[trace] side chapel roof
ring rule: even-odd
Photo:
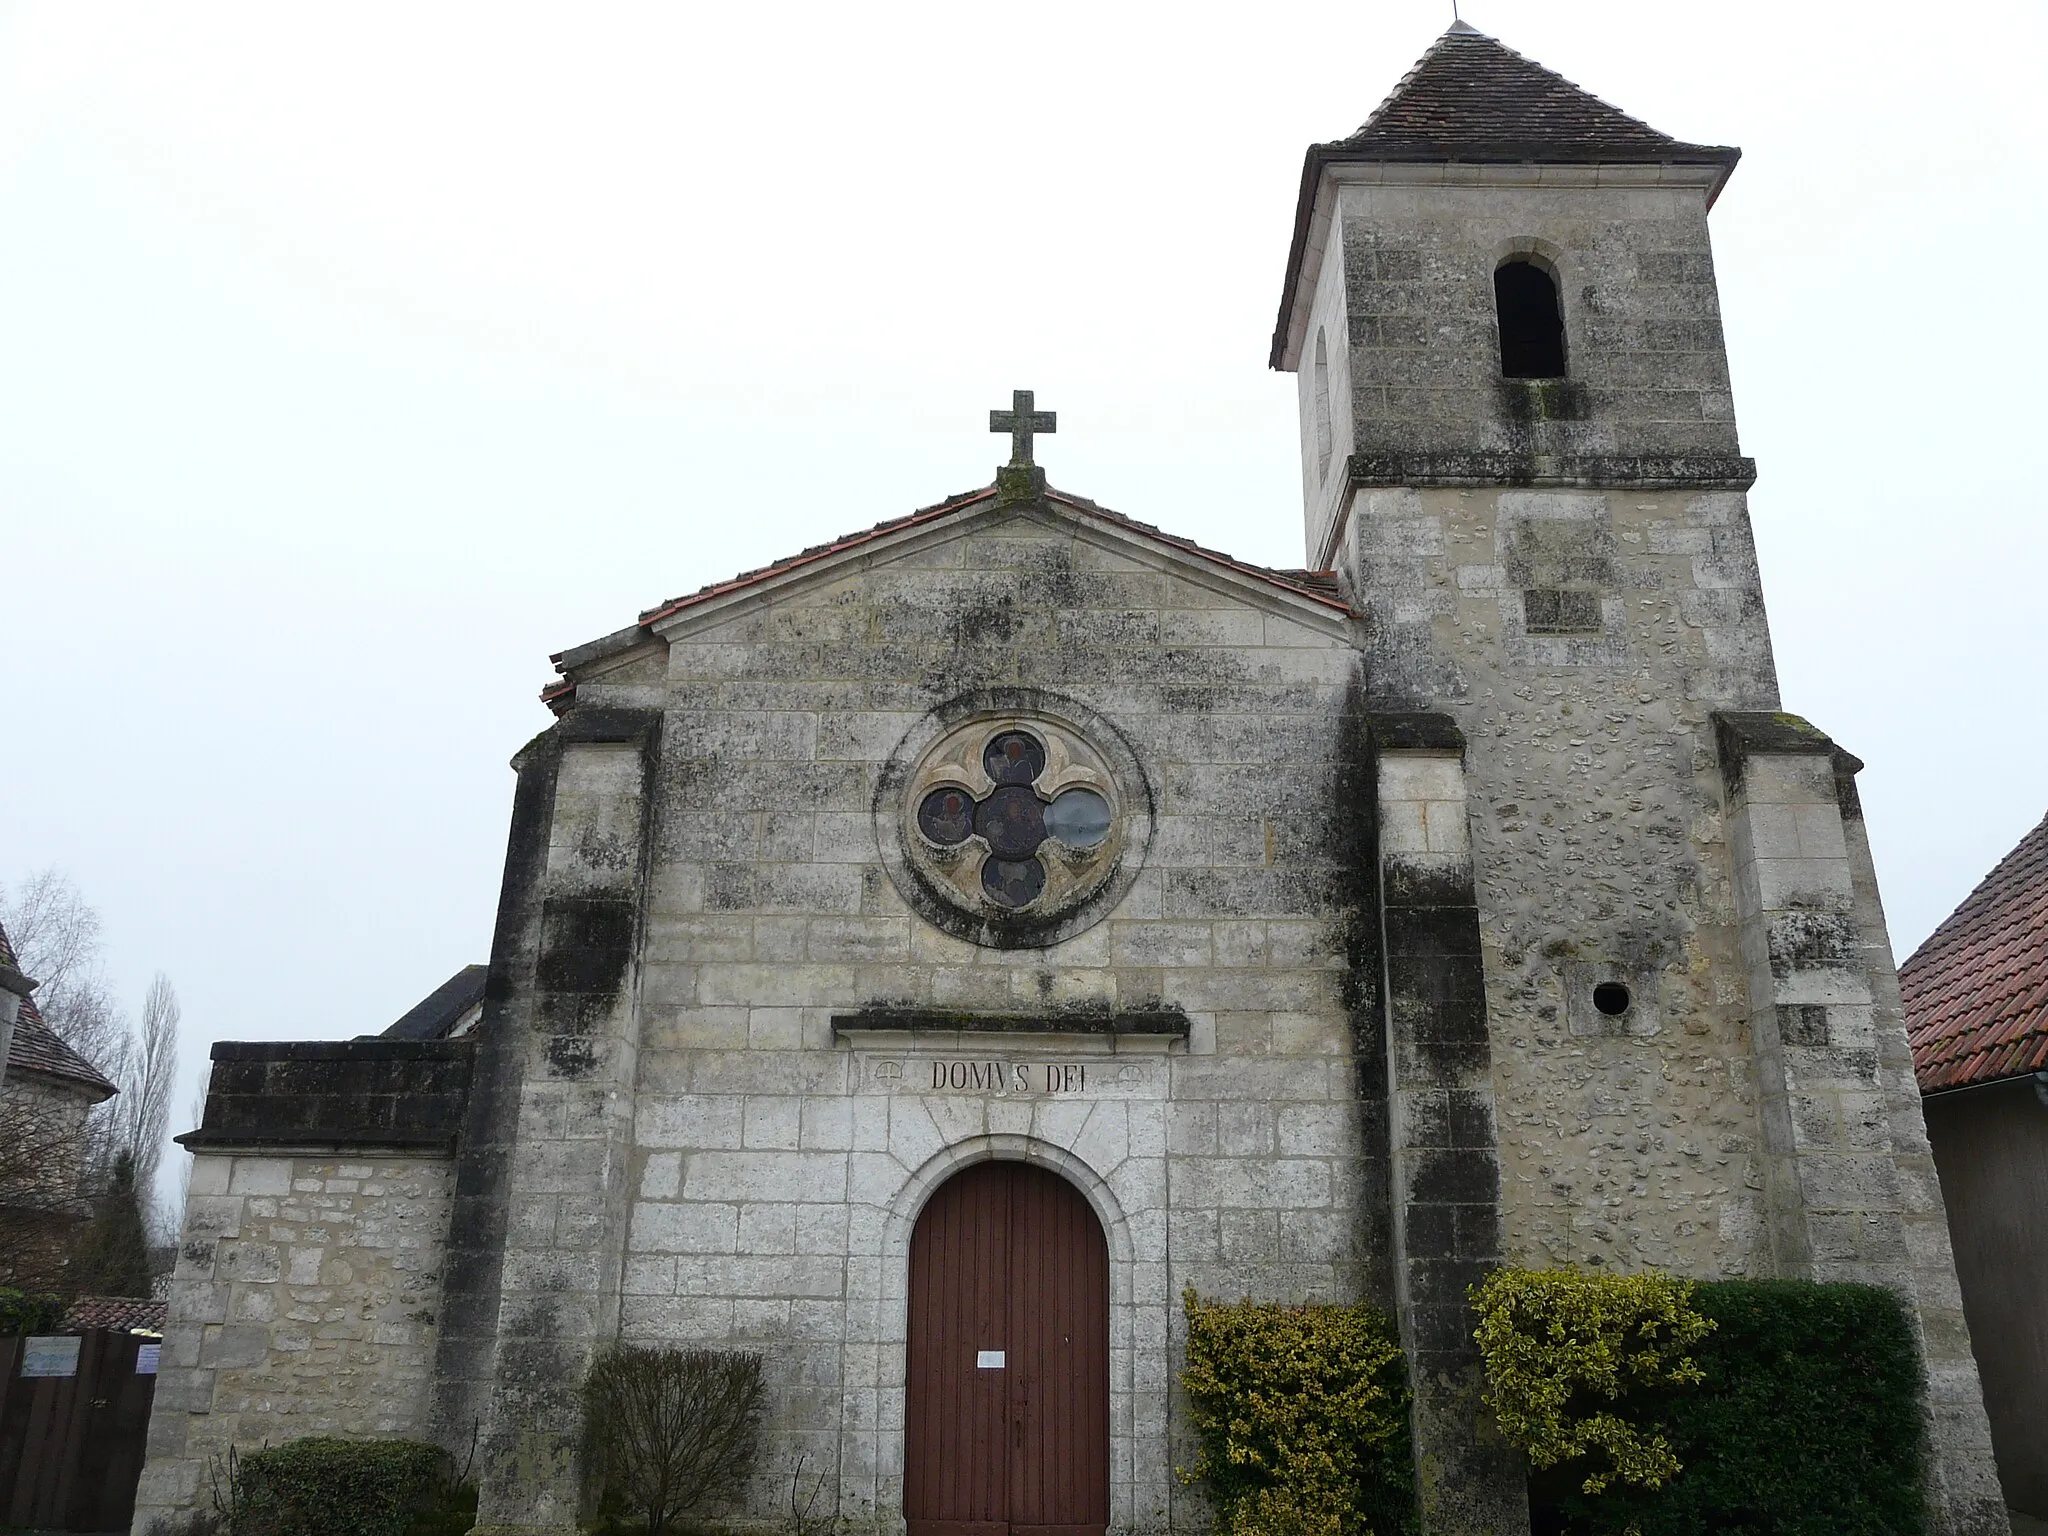
[[[643,610],[635,624],[584,646],[556,653],[551,658],[561,672],[632,646],[651,632],[653,625],[691,607],[767,582],[774,578],[853,551],[866,544],[993,502],[998,494],[993,486],[957,495],[907,515],[881,522]],[[1242,561],[1101,506],[1089,499],[1048,488],[1039,499],[1153,541],[1349,615],[1334,571],[1266,567]],[[575,679],[566,676],[543,689],[540,698],[559,714],[573,702]]]
[[[482,1004],[489,970],[488,965],[476,964],[463,967],[382,1032],[382,1039],[437,1040],[447,1038],[471,1011]]]
[[[91,1092],[97,1102],[118,1093],[116,1085],[64,1041],[47,1025],[32,997],[22,997],[6,1064],[9,1076],[20,1070],[55,1078]],[[18,970],[18,956],[4,928],[0,925],[0,964]]]
[[[2044,817],[1898,970],[1917,1079],[1923,1093],[1987,1083],[2048,1068],[2048,817]]]
[[[1687,143],[1658,131],[1460,20],[1438,38],[1360,127],[1349,137],[1309,147],[1305,160],[1271,366],[1279,368],[1322,171],[1331,164],[1359,162],[1557,164],[1704,164],[1723,168],[1707,197],[1710,206],[1741,156],[1738,148]]]

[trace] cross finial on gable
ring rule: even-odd
[[[998,470],[996,483],[1000,501],[1027,500],[1036,497],[1045,487],[1044,473],[1033,461],[1033,440],[1035,433],[1056,433],[1056,412],[1035,410],[1035,394],[1029,390],[1014,390],[1012,410],[990,410],[990,432],[1009,433],[1012,439],[1012,455],[1008,464]]]

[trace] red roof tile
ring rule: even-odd
[[[2048,1068],[2048,818],[2043,819],[1904,964],[1899,973],[1917,1078],[1923,1093],[1986,1083]]]
[[[63,1079],[96,1091],[97,1097],[102,1100],[118,1092],[115,1084],[72,1048],[47,1025],[32,997],[22,997],[6,1064],[8,1072],[29,1071]],[[4,929],[0,926],[0,962],[18,970],[18,957]]]
[[[634,629],[620,632],[619,638],[630,644],[657,623],[681,611],[853,549],[880,538],[932,522],[995,497],[993,486],[953,497],[900,518],[888,520],[661,603],[640,613]],[[1335,572],[1271,568],[1244,562],[1103,507],[1086,498],[1048,489],[1042,499],[1111,525],[1136,532],[1207,561],[1261,581],[1347,615],[1352,611],[1341,596]],[[543,688],[540,698],[560,711],[574,697],[575,681],[566,677]],[[575,664],[572,650],[551,657],[564,672]],[[610,642],[600,642],[610,652]]]
[[[80,1296],[71,1303],[63,1320],[64,1328],[81,1330],[100,1329],[126,1330],[140,1328],[161,1332],[168,1319],[168,1301],[162,1299],[97,1296]]]

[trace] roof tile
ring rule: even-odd
[[[2048,1069],[2048,818],[2044,818],[1898,970],[1916,1073],[1923,1093],[1975,1085]]]
[[[1440,37],[1354,135],[1321,147],[1343,158],[1575,161],[1692,159],[1719,160],[1737,153],[1726,147],[1688,144],[1660,132],[1466,24],[1458,23]]]
[[[118,1092],[117,1086],[47,1026],[32,996],[21,998],[15,1030],[7,1056],[7,1071],[31,1071],[66,1080],[95,1090],[101,1100]],[[0,963],[19,969],[18,956],[4,928],[0,926]]]

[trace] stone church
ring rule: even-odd
[[[199,1500],[209,1454],[311,1431],[477,1440],[485,1530],[565,1533],[578,1515],[576,1385],[608,1343],[745,1345],[767,1355],[773,1406],[756,1483],[722,1519],[785,1525],[799,1467],[850,1530],[923,1536],[1074,1536],[1207,1529],[1176,1388],[1180,1296],[1374,1300],[1396,1314],[1412,1371],[1419,1491],[1431,1536],[1528,1530],[1524,1474],[1483,1419],[1465,1288],[1498,1262],[1877,1281],[1900,1293],[1924,1343],[1937,1530],[2006,1530],[1850,754],[1781,707],[1752,543],[1707,224],[1738,151],[1674,141],[1461,23],[1442,36],[1355,134],[1307,151],[1269,362],[1299,380],[1304,568],[1252,566],[1045,483],[1056,417],[1023,392],[991,421],[1013,450],[993,484],[665,603],[557,660],[552,726],[522,751],[494,945],[474,1029],[329,1043],[216,1047],[137,1526]]]

